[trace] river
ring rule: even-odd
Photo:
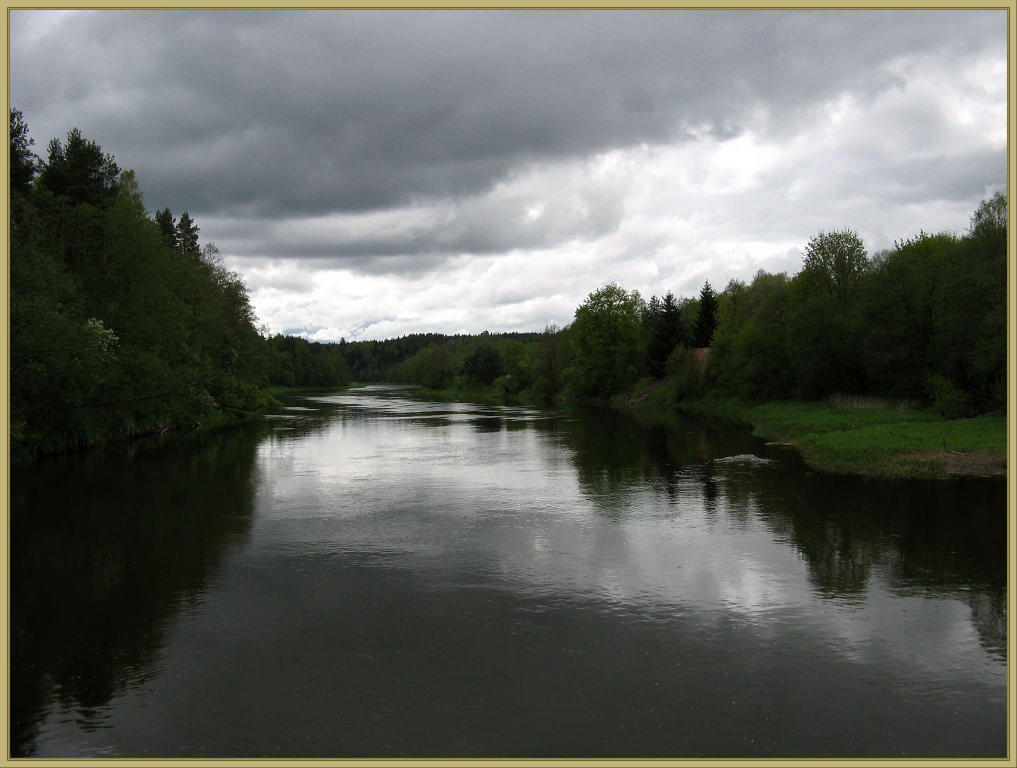
[[[10,636],[11,740],[14,756],[173,758],[515,757],[640,758],[1005,757],[1007,742],[1006,481],[991,478],[938,481],[878,481],[813,472],[789,449],[765,445],[742,428],[710,420],[602,410],[550,409],[426,401],[401,388],[368,387],[288,396],[286,410],[216,434],[147,441],[15,467],[11,474]]]

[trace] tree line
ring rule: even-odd
[[[573,362],[565,375],[565,390],[579,395],[608,396],[624,390],[644,376],[665,377],[676,400],[716,395],[754,400],[797,399],[820,400],[839,395],[868,397],[938,409],[946,419],[1006,410],[1007,197],[1001,192],[977,206],[965,235],[920,233],[870,257],[857,233],[849,229],[815,234],[805,248],[802,269],[794,276],[759,271],[750,282],[731,280],[719,294],[706,282],[698,298],[676,301],[671,294],[647,301],[613,283],[590,293],[567,330]]]
[[[835,396],[862,397],[935,408],[947,419],[1006,410],[1007,197],[1001,192],[979,204],[965,234],[919,232],[870,257],[858,233],[849,229],[816,233],[805,247],[802,267],[797,274],[758,272],[750,282],[732,280],[719,292],[707,280],[696,297],[676,298],[672,292],[647,299],[612,282],[590,293],[567,327],[548,326],[543,333],[448,337],[431,334],[384,342],[342,342],[343,355],[352,365],[354,379],[412,382],[433,389],[480,390],[527,399],[604,400],[625,392],[644,378],[664,380],[674,400],[719,396],[758,401],[786,399],[821,400]]]
[[[135,175],[75,129],[49,143],[45,159],[36,155],[22,113],[10,110],[10,416],[12,449],[36,453],[67,449],[158,430],[221,423],[271,405],[270,386],[326,387],[381,380],[530,400],[603,400],[624,392],[644,378],[663,380],[677,400],[713,395],[751,399],[822,399],[836,394],[885,398],[934,407],[950,418],[1006,409],[1007,199],[1001,192],[977,206],[964,235],[919,233],[871,256],[852,229],[818,233],[807,244],[798,274],[758,272],[750,282],[732,280],[719,292],[707,280],[696,297],[652,296],[647,300],[613,282],[590,293],[564,329],[551,324],[541,332],[467,335],[417,334],[388,340],[323,343],[260,331],[241,275],[228,269],[215,244],[199,242],[200,230],[188,212],[147,211]]]
[[[44,157],[39,157],[21,111],[10,110],[9,391],[11,446],[16,453],[47,453],[161,430],[218,424],[262,409],[272,401],[265,389],[274,384],[302,386],[343,384],[350,381],[336,344],[315,344],[299,338],[265,337],[259,331],[242,276],[228,269],[215,244],[199,242],[199,227],[186,210],[177,217],[166,207],[149,216],[134,172],[120,168],[114,157],[74,128],[62,139],[51,139]]]

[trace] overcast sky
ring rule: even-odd
[[[731,278],[750,281],[757,271],[797,273],[804,245],[818,232],[846,228],[858,231],[871,255],[921,231],[964,233],[979,202],[1006,188],[1006,10],[778,10],[472,11],[419,10],[211,11],[10,11],[10,104],[23,112],[39,154],[74,127],[136,173],[148,210],[186,211],[245,279],[260,322],[270,330],[320,340],[387,338],[417,332],[541,331],[549,322],[565,326],[588,294],[609,281],[649,296],[696,296],[706,279],[719,291]]]

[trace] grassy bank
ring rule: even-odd
[[[798,449],[809,466],[825,471],[883,477],[943,477],[959,475],[1005,475],[1006,469],[1007,430],[1005,417],[1000,414],[945,421],[936,413],[923,410],[904,410],[887,407],[833,407],[825,403],[784,401],[758,404],[712,399],[676,402],[667,398],[667,391],[655,390],[639,401],[644,406],[672,408],[724,417],[750,425],[757,436]]]
[[[477,403],[485,405],[508,405],[531,404],[541,402],[527,397],[526,393],[510,394],[493,387],[485,389],[472,388],[468,389],[457,389],[453,388],[436,390],[421,387],[415,391],[417,395],[435,400],[452,402],[456,401]]]

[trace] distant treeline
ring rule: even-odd
[[[565,328],[549,326],[540,334],[488,334],[453,337],[421,335],[383,342],[341,343],[342,353],[355,379],[411,382],[431,388],[535,399],[606,399],[624,392],[645,377],[665,381],[674,400],[717,395],[757,401],[787,399],[821,400],[834,396],[863,397],[935,408],[947,419],[1004,410],[1006,403],[1007,198],[1000,192],[976,207],[965,234],[919,232],[870,257],[857,233],[850,230],[820,232],[806,244],[802,269],[793,276],[759,271],[749,283],[733,280],[718,293],[707,280],[697,297],[652,296],[648,301],[612,282],[591,293]]]
[[[314,344],[298,338],[262,338],[242,278],[227,268],[214,244],[200,245],[197,225],[185,211],[176,218],[168,208],[149,216],[133,172],[120,169],[114,158],[75,129],[49,143],[44,160],[32,152],[33,142],[20,110],[10,111],[10,430],[13,451],[42,454],[166,429],[216,424],[262,409],[272,400],[264,392],[269,385],[328,386],[349,382],[337,344]]]
[[[438,389],[453,383],[466,386],[489,385],[503,372],[506,354],[511,358],[512,343],[523,346],[531,343],[540,337],[539,333],[508,333],[492,334],[485,332],[479,335],[465,334],[448,335],[432,333],[414,334],[394,339],[348,342],[344,339],[340,341],[340,349],[354,380],[365,382],[415,383]],[[473,356],[477,349],[484,349],[489,355],[495,368],[478,372],[467,359]],[[451,366],[445,375],[445,365],[439,365],[433,372],[425,361],[440,358]]]
[[[16,452],[52,452],[159,430],[222,423],[269,406],[269,386],[326,387],[373,381],[413,383],[429,388],[533,400],[610,398],[648,377],[664,380],[676,399],[718,394],[751,399],[821,399],[836,394],[906,400],[937,408],[949,418],[1006,408],[1007,201],[1002,193],[980,203],[965,235],[920,233],[870,257],[857,234],[849,230],[817,234],[806,246],[803,267],[795,276],[759,272],[750,283],[732,281],[718,294],[707,280],[697,297],[643,297],[612,282],[590,294],[565,329],[550,325],[543,332],[469,335],[415,334],[396,339],[326,343],[259,332],[243,278],[227,269],[215,244],[198,242],[199,228],[185,210],[177,217],[166,208],[149,215],[134,175],[76,129],[49,143],[45,160],[37,156],[21,112],[10,111],[10,443]]]

